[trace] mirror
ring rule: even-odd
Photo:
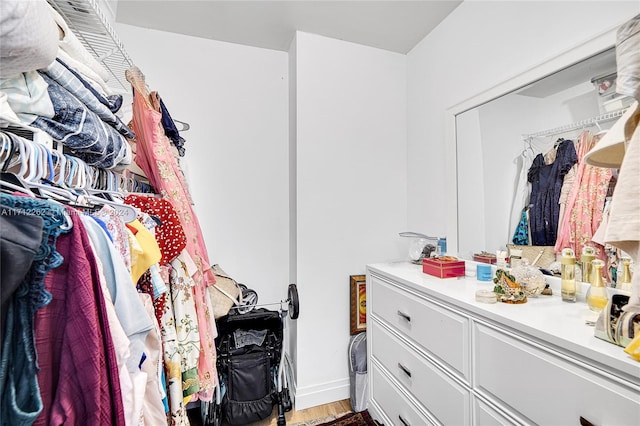
[[[484,251],[493,252],[511,243],[524,206],[522,184],[518,184],[523,167],[523,155],[534,156],[550,152],[559,138],[575,140],[584,129],[595,134],[609,128],[632,101],[628,98],[623,98],[615,93],[615,48],[609,48],[551,74],[455,115],[457,187],[457,215],[458,257],[472,259],[473,253]],[[525,177],[529,167],[526,163]]]

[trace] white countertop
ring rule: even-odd
[[[593,365],[637,386],[640,386],[640,362],[636,361],[624,352],[622,347],[604,341],[594,336],[594,327],[585,324],[585,319],[593,316],[587,305],[582,300],[575,303],[562,302],[558,289],[551,285],[554,295],[529,298],[527,303],[518,305],[502,303],[486,304],[475,301],[475,292],[480,289],[492,290],[494,286],[493,282],[481,282],[472,277],[440,279],[423,273],[422,266],[406,261],[368,265],[369,270],[403,283],[416,290],[458,307],[463,311],[478,315],[506,327],[535,338],[536,342],[557,352]],[[467,260],[467,264],[475,264]]]

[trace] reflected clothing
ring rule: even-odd
[[[29,212],[43,219],[42,232],[37,251],[26,274],[8,304],[6,315],[6,328],[1,350],[0,375],[0,411],[2,415],[2,425],[31,425],[44,409],[37,378],[43,371],[38,372],[39,361],[36,352],[35,326],[35,315],[48,306],[52,300],[52,295],[45,287],[44,281],[48,273],[61,265],[63,259],[59,251],[59,237],[69,230],[65,207],[48,201],[19,196],[13,196],[2,193],[0,197],[2,208],[9,207],[18,211]],[[2,214],[9,213],[3,210]]]
[[[584,246],[591,246],[595,249],[596,257],[606,262],[607,258],[603,245],[593,242],[592,239],[602,220],[604,207],[609,185],[612,175],[612,169],[593,166],[583,161],[583,157],[596,145],[599,139],[593,136],[588,132],[584,132],[579,136],[578,151],[579,160],[573,184],[567,199],[565,213],[559,228],[555,249],[558,253],[564,248],[572,248],[576,254],[581,254]]]
[[[513,237],[512,242],[517,245],[528,245],[529,243],[528,215],[527,209],[523,209],[521,215],[521,219],[517,227]]]
[[[531,239],[533,245],[550,246],[555,245],[557,235],[560,206],[559,199],[565,175],[578,160],[573,141],[561,139],[556,147],[555,160],[551,163],[546,165],[544,156],[540,153],[536,156],[528,173],[528,180],[532,185],[530,200],[530,217]]]
[[[70,215],[73,221],[72,232],[59,236],[56,248],[65,259],[61,266],[51,271],[45,278],[45,287],[53,296],[51,303],[36,313],[36,344],[39,363],[41,367],[38,377],[44,408],[42,413],[36,421],[35,425],[125,425],[124,412],[119,377],[118,364],[112,339],[96,261],[87,232],[78,212]]]

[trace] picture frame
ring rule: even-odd
[[[350,275],[350,334],[353,335],[366,331],[366,275]]]

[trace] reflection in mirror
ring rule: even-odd
[[[547,165],[553,162],[554,147],[560,138],[573,141],[576,149],[580,132],[589,131],[597,139],[631,103],[631,99],[615,94],[615,49],[612,48],[505,95],[456,115],[458,223],[458,256],[471,260],[473,254],[483,251],[494,252],[511,244],[523,210],[528,205],[531,186],[526,180],[529,169],[538,153]],[[534,241],[529,244],[553,246],[555,238],[538,244]]]

